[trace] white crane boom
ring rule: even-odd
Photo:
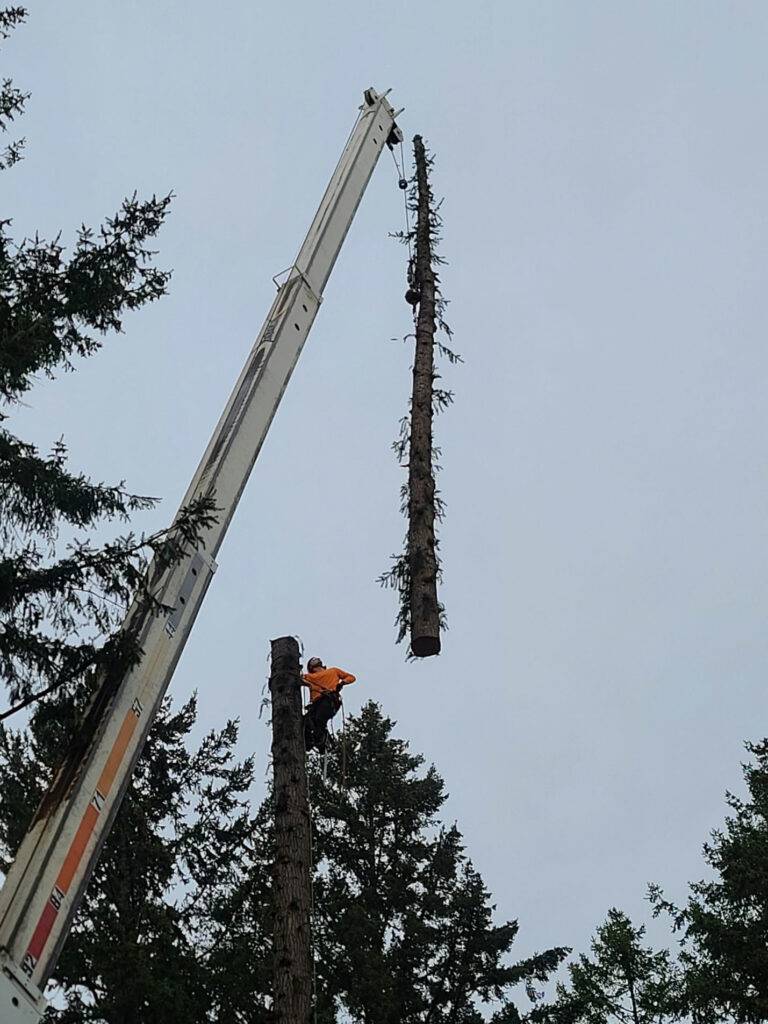
[[[168,570],[153,561],[149,569],[150,588],[161,603],[173,609],[167,617],[149,614],[137,601],[128,612],[123,629],[133,627],[145,656],[132,669],[101,678],[81,731],[36,813],[0,892],[0,1024],[25,1024],[38,1021],[46,1006],[43,994],[156,713],[191,630],[216,567],[215,558],[320,305],[322,293],[382,149],[402,137],[395,123],[396,114],[384,95],[368,89],[355,124],[305,240],[276,297],[183,500],[182,509],[196,498],[212,494],[218,509],[217,521],[203,532],[203,544]]]

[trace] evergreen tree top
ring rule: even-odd
[[[238,730],[235,721],[208,732],[192,750],[187,743],[198,712],[195,697],[174,711],[167,699],[159,712],[60,959],[49,995],[57,996],[46,1018],[64,1024],[121,1024],[126,1021],[171,1024],[209,1024],[212,992],[226,989],[229,980],[215,954],[230,926],[228,895],[243,880],[252,826],[246,794],[253,781],[254,759],[239,761],[233,756]],[[17,732],[0,726],[0,764],[5,782],[0,803],[0,865],[4,870],[55,767],[75,711],[71,699],[60,692],[36,709],[29,731]],[[67,1009],[57,1011],[63,997]]]
[[[319,1004],[326,1022],[342,1007],[353,1019],[385,1024],[449,1021],[481,1024],[489,1010],[497,1024],[520,1019],[511,990],[521,984],[531,997],[568,952],[558,947],[515,963],[508,958],[519,928],[515,920],[495,924],[490,894],[466,853],[457,825],[443,825],[438,816],[448,796],[438,771],[393,734],[395,725],[375,702],[368,702],[358,716],[351,716],[331,755],[325,783],[318,763],[309,766],[316,864],[317,963],[321,966]]]
[[[667,913],[681,936],[681,960],[685,973],[684,1004],[696,1020],[708,1024],[730,1019],[748,1024],[768,1020],[768,738],[760,742],[745,744],[752,760],[742,766],[748,794],[744,800],[728,792],[726,799],[730,811],[723,828],[713,831],[710,841],[704,847],[704,856],[715,877],[691,884],[687,901],[680,909],[665,898],[658,884],[651,886],[650,892],[655,914]]]
[[[88,670],[128,665],[141,654],[131,636],[115,634],[134,595],[142,589],[148,610],[160,611],[144,584],[147,556],[153,552],[169,563],[194,544],[215,513],[213,497],[195,502],[178,517],[172,531],[151,537],[129,533],[96,545],[90,535],[109,522],[127,523],[132,515],[156,504],[153,498],[131,493],[121,479],[116,483],[93,482],[85,473],[70,470],[64,439],[55,440],[47,455],[8,428],[15,406],[39,378],[75,369],[77,358],[95,354],[108,336],[122,331],[126,314],[160,298],[167,290],[171,272],[156,267],[151,244],[167,216],[171,195],[141,199],[134,193],[100,227],[79,226],[69,250],[60,235],[50,241],[37,236],[16,241],[10,235],[11,221],[0,222],[0,670],[11,700],[27,701],[60,685],[74,687]],[[0,130],[6,132],[24,109],[27,96],[8,79],[0,83]],[[23,6],[0,9],[0,38],[5,39],[27,16]],[[21,160],[22,142],[12,142],[0,157],[0,170]],[[70,538],[65,546],[59,541],[63,529]]]
[[[644,944],[645,926],[635,927],[625,912],[611,907],[604,923],[600,926],[592,940],[589,954],[582,954],[567,967],[569,981],[557,983],[555,1000],[537,1006],[529,1015],[530,1024],[645,1024],[675,1020],[682,1016],[679,997],[680,977],[668,950],[654,950]]]

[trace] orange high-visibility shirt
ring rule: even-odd
[[[326,692],[335,692],[340,681],[346,684],[355,683],[355,676],[336,667],[328,667],[311,673],[304,674],[302,677],[304,684],[308,686],[310,691],[310,700],[313,702]]]

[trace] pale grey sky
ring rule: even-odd
[[[403,252],[387,235],[402,226],[401,196],[389,156],[380,162],[326,293],[326,299],[220,556],[220,568],[172,686],[178,700],[199,689],[202,729],[239,715],[243,750],[255,749],[266,768],[269,737],[258,712],[271,637],[296,632],[311,652],[358,674],[348,710],[374,696],[448,781],[447,817],[456,818],[502,914],[521,919],[520,953],[552,943],[583,946],[612,903],[643,917],[645,882],[658,879],[676,896],[702,871],[700,845],[723,816],[725,787],[739,789],[743,739],[764,736],[768,480],[766,465],[767,69],[768,7],[758,2],[476,2],[273,4],[30,0],[30,21],[5,45],[4,68],[33,93],[22,129],[29,142],[25,163],[2,176],[3,216],[13,215],[15,233],[72,234],[81,221],[96,224],[134,190],[178,193],[158,243],[161,265],[175,268],[170,297],[128,320],[127,334],[66,379],[37,387],[10,427],[44,446],[64,432],[78,467],[164,499],[160,510],[135,524],[150,530],[170,520],[273,296],[272,279],[295,255],[349,130],[364,86],[391,87],[407,139],[422,132],[436,153],[434,187],[445,198],[444,287],[464,367],[444,369],[457,403],[437,422],[448,516],[442,535],[449,630],[440,659],[409,665],[393,642],[394,595],[374,583],[405,531],[398,510],[399,471],[389,449],[407,400],[411,358],[397,337],[408,330]]]

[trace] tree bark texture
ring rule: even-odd
[[[432,259],[430,208],[431,201],[426,154],[422,138],[418,135],[413,138],[418,199],[415,263],[415,281],[419,296],[412,390],[409,461],[409,491],[407,552],[410,581],[410,599],[411,651],[417,658],[438,654],[441,646],[437,589],[437,563],[435,543],[435,484],[433,468],[433,407],[435,311],[436,283]]]
[[[293,637],[283,637],[272,641],[270,687],[272,698],[275,846],[273,885],[275,917],[274,932],[274,1024],[309,1024],[312,1007],[311,898],[311,849],[310,820],[301,715],[302,711],[300,684],[299,645]]]

